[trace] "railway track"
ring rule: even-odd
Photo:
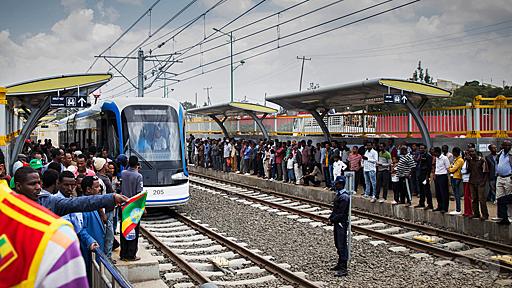
[[[278,264],[272,261],[272,257],[259,255],[261,251],[248,249],[245,244],[216,232],[207,225],[191,219],[174,211],[166,210],[165,213],[151,213],[143,219],[141,226],[141,232],[145,240],[156,248],[152,253],[162,253],[170,259],[170,263],[161,263],[160,268],[167,283],[173,287],[196,287],[201,284],[212,283],[224,287],[234,286],[253,287],[321,287],[319,283],[315,283],[306,279],[304,273],[290,272],[288,264]]]
[[[511,255],[512,247],[507,245],[419,224],[360,211],[353,209],[352,215],[352,231],[368,236],[386,241],[429,254],[424,256],[432,255],[459,262],[482,266],[504,273],[512,273],[512,267],[504,263],[492,260],[491,256]],[[229,199],[282,215],[292,219],[296,219],[301,222],[308,222],[313,226],[319,226],[328,229],[328,217],[331,211],[328,204],[246,185],[229,181],[221,180],[201,174],[193,173],[194,177],[190,180],[193,187],[205,190],[215,191],[227,195]]]

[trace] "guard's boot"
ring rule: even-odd
[[[348,262],[344,261],[341,266],[340,269],[335,272],[335,276],[340,277],[344,277],[348,275],[347,263]]]
[[[336,265],[329,269],[332,271],[337,271],[341,269],[341,265],[340,264],[336,264]]]

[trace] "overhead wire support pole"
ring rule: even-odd
[[[138,54],[138,92],[137,97],[144,97],[144,53],[142,49],[139,49]]]
[[[233,61],[233,36],[232,31],[228,33],[226,33],[217,28],[213,28],[214,31],[221,33],[229,37],[230,39],[230,82],[231,89],[230,98],[230,102],[233,102],[234,100],[234,81],[233,76],[234,72]]]
[[[304,68],[304,64],[306,60],[309,61],[313,60],[310,58],[306,58],[305,56],[301,57],[296,56],[298,60],[302,60],[301,71],[300,78],[299,91],[303,90],[302,89],[303,75]]]

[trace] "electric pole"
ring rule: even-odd
[[[210,95],[209,91],[214,87],[209,86],[211,87],[206,87],[202,89],[206,90],[207,94],[207,104],[210,105],[211,105]]]
[[[195,94],[195,104],[196,108],[198,108],[197,103],[197,91]]]
[[[300,79],[299,90],[300,92],[302,88],[303,72],[304,68],[304,64],[306,60],[309,61],[313,60],[310,58],[306,58],[305,56],[299,57],[297,55],[297,59],[300,60],[302,60],[301,70]]]

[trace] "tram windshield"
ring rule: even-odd
[[[181,161],[181,156],[178,120],[176,111],[172,107],[166,106],[152,106],[150,107],[138,106],[124,108],[124,114],[127,126],[128,138],[128,146],[139,154],[147,161]]]

